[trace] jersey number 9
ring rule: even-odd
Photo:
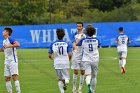
[[[89,51],[93,51],[93,45],[91,44],[87,45],[89,46]]]

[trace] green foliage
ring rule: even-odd
[[[5,2],[5,0],[1,0],[0,2],[1,4],[0,8],[2,12],[0,12],[1,18],[1,24],[4,25],[16,25],[31,24],[38,24],[38,22],[36,22],[36,19],[40,17],[45,12],[46,8],[45,1],[43,0],[8,0],[8,2]]]
[[[139,0],[7,0],[5,3],[5,0],[0,0],[0,21],[1,25],[16,25],[35,24],[39,24],[58,23],[73,23],[78,21],[89,22],[112,22],[117,21],[115,22],[124,21],[140,21],[140,4]]]
[[[90,3],[90,8],[97,8],[102,11],[110,11],[114,9],[116,6],[118,8],[127,4],[127,3],[131,3],[131,0],[89,0],[91,4]]]

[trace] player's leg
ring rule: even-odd
[[[88,87],[88,93],[92,93],[91,92],[90,86],[92,85],[90,85],[91,79],[91,66],[89,62],[85,62],[85,71],[86,79],[86,83]]]
[[[125,72],[123,65],[123,59],[122,55],[123,57],[123,52],[121,51],[118,52],[119,60],[119,65],[122,73],[126,73]]]
[[[19,79],[18,81],[18,76],[19,75],[15,74],[13,75],[12,75],[14,82],[17,93],[21,93]]]
[[[11,77],[11,74],[9,69],[9,65],[5,65],[4,72],[5,79],[6,83],[6,86],[8,93],[12,93],[12,88],[11,79],[10,81]]]
[[[73,90],[72,88],[73,93],[77,93],[76,89],[76,85],[78,73],[78,69],[74,69],[73,72]]]
[[[12,78],[9,76],[5,76],[6,84],[6,86],[8,93],[12,93],[12,85],[10,79]]]
[[[63,82],[64,83],[64,87],[63,87],[65,91],[67,88],[68,83],[69,85],[70,76],[69,69],[64,69],[63,68],[62,73],[64,79]]]
[[[21,93],[19,80],[18,79],[18,74],[19,76],[18,69],[18,63],[13,63],[12,65],[11,63],[10,70],[11,74],[14,81],[15,86],[17,93]]]
[[[58,77],[58,85],[60,92],[60,93],[64,93],[64,89],[63,88],[64,84],[63,83],[63,79],[61,71],[61,69],[56,69],[56,73]]]
[[[82,87],[84,83],[84,79],[85,71],[84,63],[82,62],[78,65],[80,65],[81,72],[80,77],[79,87],[78,92],[81,93],[82,93]]]
[[[121,69],[122,67],[122,51],[119,51],[118,53],[119,61],[119,65]]]
[[[127,51],[123,51],[122,54],[122,60],[123,62],[122,67],[125,67],[126,63]]]
[[[78,69],[80,69],[78,62],[73,58],[72,63],[73,75],[73,86],[72,91],[73,93],[77,93],[76,89],[76,85],[78,73]]]
[[[122,54],[122,72],[125,73],[125,67],[126,63],[127,51],[123,51]]]
[[[97,78],[95,77],[97,77],[98,67],[98,62],[94,62],[96,63],[93,63],[91,67],[92,71],[91,73],[92,73],[91,88],[92,93],[94,93],[96,86],[97,82]]]

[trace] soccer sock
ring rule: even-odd
[[[96,78],[92,78],[91,85],[91,89],[93,93],[94,93],[96,86],[97,82]]]
[[[90,85],[91,75],[87,75],[86,78],[86,84],[89,85]]]
[[[17,80],[13,83],[15,83],[15,85],[17,93],[20,93],[21,92],[20,87],[20,85],[19,80]]]
[[[122,66],[122,62],[123,64],[122,60],[119,60],[120,69]]]
[[[77,75],[73,74],[73,90],[76,90],[76,87]]]
[[[126,59],[123,59],[122,62],[122,67],[125,67],[126,63]]]
[[[11,81],[6,81],[6,86],[8,93],[12,93],[12,86]]]
[[[69,84],[69,79],[65,79],[65,83],[66,85]]]
[[[84,83],[84,75],[80,75],[80,81],[79,86],[79,90],[81,90]]]
[[[60,90],[60,93],[64,93],[63,84],[63,82],[62,81],[58,81],[58,85]]]
[[[88,86],[88,93],[91,93],[90,84]]]

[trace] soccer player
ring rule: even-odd
[[[117,47],[119,59],[119,63],[121,70],[122,74],[126,73],[125,72],[126,59],[127,55],[127,44],[131,44],[130,43],[128,36],[124,34],[123,29],[123,27],[120,27],[118,30],[119,34],[120,35],[116,38],[115,43],[119,45]]]
[[[18,73],[19,75],[18,70],[18,60],[16,47],[19,47],[20,46],[19,42],[12,38],[11,35],[13,31],[11,28],[6,27],[5,29],[4,27],[3,34],[2,32],[4,39],[3,44],[3,48],[0,49],[0,52],[4,52],[5,54],[5,63],[4,74],[6,82],[6,86],[8,93],[13,93],[12,88],[11,81],[11,77],[14,81],[14,82],[17,93],[21,93],[19,80],[18,79]]]
[[[49,52],[49,58],[54,60],[54,67],[56,71],[58,78],[58,84],[60,91],[60,93],[64,93],[64,89],[65,91],[68,83],[69,83],[70,77],[69,72],[70,66],[70,62],[69,62],[72,56],[72,52],[71,54],[72,49],[72,45],[71,45],[64,40],[63,39],[65,35],[65,33],[63,29],[57,29],[56,33],[57,33],[58,40],[57,40],[50,45]]]
[[[96,80],[98,69],[99,55],[98,48],[99,42],[97,38],[95,37],[94,36],[96,32],[96,29],[92,26],[87,26],[86,30],[87,34],[87,37],[80,40],[78,44],[77,45],[82,47],[83,54],[82,61],[84,62],[85,70],[86,79],[86,83],[88,87],[88,93],[94,93],[96,85],[97,80]]]
[[[72,64],[72,69],[74,70],[73,77],[73,87],[72,91],[73,93],[77,93],[76,86],[78,71],[79,69],[81,72],[79,86],[78,93],[82,93],[82,88],[84,81],[84,76],[85,72],[84,67],[82,60],[82,47],[80,46],[76,46],[76,42],[77,44],[81,39],[86,37],[87,36],[83,33],[82,29],[83,31],[83,23],[81,22],[77,22],[77,32],[73,34],[73,41],[72,39],[73,45],[73,49]]]

